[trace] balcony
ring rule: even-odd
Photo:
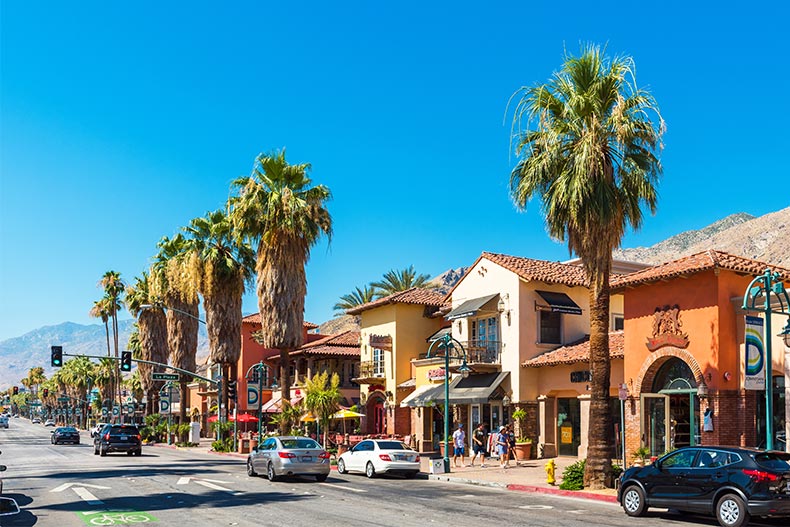
[[[501,363],[501,352],[502,344],[500,341],[482,340],[472,340],[470,341],[461,342],[467,354],[467,363],[471,366],[499,366]],[[436,357],[442,357],[442,350],[435,349],[433,355]],[[461,363],[461,358],[451,358],[451,363]],[[423,359],[427,358],[427,353],[419,354],[419,359]]]
[[[378,361],[362,361],[360,364],[360,373],[358,377],[352,380],[360,384],[370,384],[383,382],[385,378],[384,363],[383,359]]]

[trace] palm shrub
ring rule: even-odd
[[[559,487],[561,490],[583,490],[584,486],[584,476],[586,460],[582,459],[566,467],[562,475],[562,482]]]

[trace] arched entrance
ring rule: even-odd
[[[649,449],[651,456],[659,456],[666,452],[679,447],[699,444],[699,399],[697,395],[698,386],[691,368],[681,358],[673,357],[665,361],[652,365],[654,373],[650,392],[641,394],[642,419],[641,428],[643,444]]]
[[[385,400],[383,395],[377,393],[370,396],[366,405],[367,425],[369,435],[370,434],[386,434],[386,429]]]

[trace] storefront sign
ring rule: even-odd
[[[688,334],[681,330],[682,324],[680,317],[680,309],[678,305],[671,306],[667,305],[662,308],[656,308],[654,314],[652,337],[647,338],[646,346],[651,351],[655,351],[666,346],[672,346],[680,348],[686,348],[689,344]]]
[[[560,428],[561,432],[561,443],[566,444],[572,444],[573,440],[572,426],[564,426]]]
[[[388,335],[369,335],[369,344],[371,348],[375,348],[380,349],[386,351],[392,351],[392,337]]]
[[[745,375],[744,382],[744,389],[749,390],[765,390],[765,364],[763,326],[763,319],[758,317],[746,316],[745,333],[744,368]]]
[[[427,376],[428,380],[433,381],[444,380],[446,376],[445,368],[436,368],[428,371]]]

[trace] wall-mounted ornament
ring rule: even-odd
[[[655,351],[665,346],[674,346],[680,348],[686,348],[689,344],[688,334],[681,331],[682,323],[680,319],[680,307],[676,304],[672,306],[667,305],[662,308],[656,308],[654,314],[652,337],[647,338],[646,346],[651,351]]]

